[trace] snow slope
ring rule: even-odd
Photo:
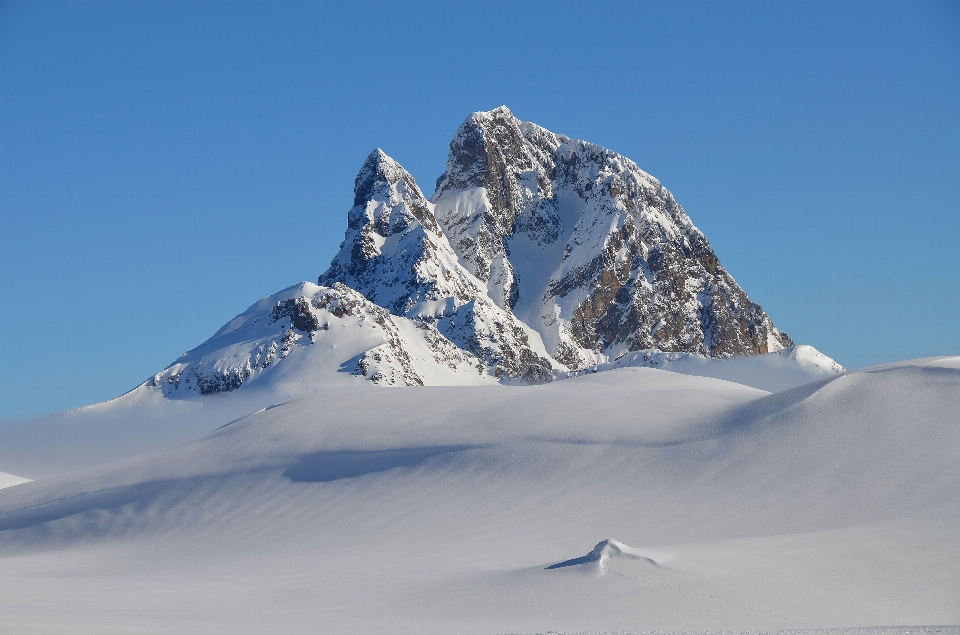
[[[773,394],[734,383],[643,368],[623,368],[533,387],[435,387],[371,390],[333,389],[262,410],[193,441],[162,451],[0,490],[0,605],[4,627],[14,632],[175,632],[467,633],[681,629],[787,629],[960,623],[960,369],[956,358],[921,360],[855,371]]]
[[[331,289],[305,282],[264,299],[224,326],[212,339],[183,356],[164,371],[117,399],[35,420],[0,426],[0,470],[33,478],[51,476],[127,458],[181,443],[205,434],[229,422],[269,406],[319,392],[348,389],[370,390],[372,384],[416,378],[426,385],[496,385],[494,376],[478,371],[479,359],[451,345],[440,333],[428,325],[378,311],[376,305],[365,305],[365,311],[341,318],[317,311],[317,324],[334,326],[317,334],[299,333],[287,354],[265,368],[250,362],[276,344],[279,351],[291,328],[287,321],[269,324],[274,306],[291,300],[327,294]],[[596,367],[599,371],[640,365],[685,374],[723,379],[768,391],[780,391],[843,372],[837,364],[814,349],[803,345],[763,355],[718,359],[687,353],[640,351]],[[211,376],[249,372],[242,385],[230,392],[201,395],[191,374],[198,370]],[[392,357],[382,353],[378,362],[372,356],[390,348],[407,357],[410,374]],[[392,331],[392,337],[377,323],[379,319]],[[366,392],[359,392],[356,399],[367,399]],[[594,373],[593,367],[578,374]]]
[[[742,356],[722,359],[706,357],[695,353],[663,352],[655,349],[628,353],[612,362],[601,364],[584,372],[597,372],[614,368],[637,366],[656,368],[684,374],[725,379],[771,392],[777,392],[810,382],[832,377],[845,371],[835,361],[808,345],[795,345],[775,352],[751,356]]]
[[[342,284],[324,288],[305,281],[261,300],[223,326],[215,335],[130,392],[114,400],[35,420],[0,426],[0,469],[34,478],[58,474],[121,459],[180,443],[207,433],[228,422],[275,403],[330,389],[368,389],[372,385],[494,385],[497,379],[485,373],[479,359],[451,343],[430,324],[393,315]]]

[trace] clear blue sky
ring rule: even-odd
[[[428,195],[444,166],[449,139],[468,113],[506,104],[522,119],[612,148],[632,158],[672,190],[737,280],[797,342],[811,344],[849,368],[936,354],[960,354],[960,3],[954,2],[337,2],[1,2],[0,16],[0,417],[18,417],[83,405],[126,392],[214,333],[222,324],[265,295],[323,273],[343,237],[356,172],[369,150],[380,146],[412,172]]]

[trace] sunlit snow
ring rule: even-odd
[[[431,387],[411,389],[333,389],[264,409],[181,446],[8,488],[0,493],[3,622],[17,633],[56,632],[69,620],[73,632],[125,632],[138,623],[163,632],[479,633],[628,630],[792,629],[901,624],[950,624],[959,622],[960,556],[960,371],[954,358],[889,365],[840,375],[772,394],[732,382],[644,368],[625,368],[532,387]]]

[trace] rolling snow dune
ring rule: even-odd
[[[228,422],[275,403],[284,394],[273,391],[251,390],[224,396],[216,395],[191,399],[171,399],[142,386],[116,399],[30,421],[7,423],[0,426],[0,469],[36,479],[70,472],[139,455],[197,438]]]
[[[644,368],[627,368],[526,388],[481,387],[387,388],[362,392],[337,389],[267,408],[178,447],[0,490],[0,602],[3,624],[13,632],[191,632],[467,633],[630,630],[788,629],[960,623],[960,367],[950,358],[887,365],[850,373],[770,395],[738,384]]]
[[[352,331],[337,342],[338,357],[306,346],[296,349],[281,369],[274,368],[257,382],[220,395],[168,394],[147,382],[117,399],[29,421],[0,425],[0,470],[35,478],[62,474],[135,456],[191,440],[227,423],[268,406],[312,394],[349,389],[373,389],[372,383],[338,370],[341,365],[353,368],[358,351],[366,350]],[[783,390],[838,374],[843,368],[811,347],[799,345],[778,352],[742,358],[714,359],[688,353],[637,352],[625,356],[618,361],[598,366],[597,370],[631,367],[651,367],[683,374],[718,378],[769,391]],[[448,371],[447,377],[433,377],[425,363],[420,375],[435,385],[456,380],[466,384],[490,379],[481,375],[464,379]],[[417,351],[411,344],[416,338],[406,338],[415,358]],[[241,321],[243,314],[222,329]]]

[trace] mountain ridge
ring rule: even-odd
[[[446,170],[429,200],[408,171],[379,147],[369,154],[358,173],[343,243],[316,285],[301,283],[261,301],[146,383],[171,396],[191,391],[203,394],[229,392],[258,377],[278,374],[270,365],[316,366],[297,357],[350,354],[336,364],[336,372],[364,378],[379,386],[501,382],[534,384],[623,365],[659,365],[686,355],[725,359],[793,350],[794,344],[723,268],[709,244],[668,190],[631,160],[601,146],[559,135],[517,118],[505,106],[468,116],[451,141]],[[840,366],[825,356],[812,362],[813,372],[843,372]],[[230,343],[223,338],[237,319],[249,333]],[[326,370],[312,380],[321,383],[333,380]]]

